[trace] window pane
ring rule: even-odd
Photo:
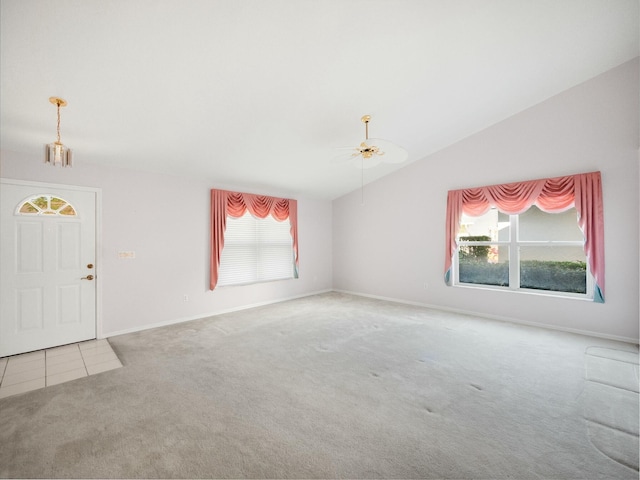
[[[520,287],[524,288],[553,291],[580,293],[586,293],[586,259],[583,247],[578,246],[570,247],[543,246],[539,247],[523,247],[520,250]]]
[[[20,213],[31,214],[37,214],[39,211],[36,207],[29,203],[25,203],[20,209],[19,211]]]
[[[294,277],[294,267],[292,240],[289,221],[279,222],[269,216],[264,219],[256,219],[248,212],[240,218],[227,217],[227,224],[224,237],[224,246],[221,256],[218,285],[235,285],[290,278]]]
[[[460,246],[458,255],[459,277],[459,283],[465,283],[504,286],[509,286],[509,246],[487,245],[485,246]]]
[[[221,259],[219,270],[219,277],[218,284],[223,285],[249,283],[255,281],[258,264],[256,252],[254,246],[232,245],[225,245]]]
[[[273,279],[277,279],[292,278],[292,273],[293,263],[292,250],[291,246],[262,246],[259,251],[258,278]],[[289,259],[289,261],[281,261],[284,259]]]
[[[58,210],[64,206],[67,202],[62,199],[55,197],[51,197],[50,202],[50,206],[52,210]]]
[[[269,215],[266,219],[259,219],[256,223],[256,228],[258,229],[260,238],[262,243],[272,243],[291,244],[290,225],[288,220],[281,222],[279,222]]]
[[[498,209],[493,208],[481,216],[474,217],[463,214],[460,223],[460,227],[458,236],[460,241],[481,241],[485,240],[490,241],[509,241],[509,216],[496,210]]]
[[[255,244],[255,219],[248,213],[243,216],[238,218],[232,217],[227,217],[227,223],[224,235],[225,244],[224,249],[227,245],[248,244]]]
[[[533,206],[525,212],[519,215],[519,240],[524,241],[583,241],[583,235],[578,226],[576,209],[572,208],[562,213],[548,213],[541,211],[537,206]]]
[[[42,196],[32,200],[32,203],[38,207],[43,210],[47,208],[48,208],[48,198],[44,196]]]
[[[61,215],[74,216],[76,215],[75,210],[69,205],[68,205],[61,210],[59,210],[59,214]]]

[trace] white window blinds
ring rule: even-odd
[[[279,222],[269,215],[263,219],[254,218],[248,211],[242,217],[236,218],[228,216],[224,236],[224,247],[221,254],[218,286],[248,284],[267,281],[294,278],[294,255],[289,219]]]

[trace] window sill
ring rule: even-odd
[[[593,296],[582,294],[569,293],[523,289],[514,290],[507,287],[494,287],[486,285],[462,284],[454,284],[453,286],[457,288],[498,292],[502,292],[511,294],[528,295],[534,296],[566,299],[582,301],[593,302]]]
[[[265,280],[257,280],[246,282],[240,283],[236,283],[217,285],[217,288],[237,287],[255,285],[275,282],[298,279],[294,276],[286,277],[269,279]]]

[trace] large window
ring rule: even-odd
[[[262,195],[211,189],[211,248],[210,271],[210,289],[214,290],[218,285],[237,285],[288,278],[298,278],[299,259],[298,250],[297,206],[296,199],[279,198]]]
[[[523,289],[559,292],[563,295],[573,294],[591,297],[596,303],[604,303],[605,286],[604,225],[602,182],[600,171],[581,174],[447,191],[444,280],[448,285],[459,283],[489,285],[498,288]]]
[[[575,207],[560,213],[545,213],[535,205],[519,215],[509,215],[492,208],[483,215],[477,216],[462,215],[457,240],[459,246],[455,260],[455,282],[459,284],[492,286],[517,290],[523,289],[528,290],[555,292],[568,295],[591,296],[592,284],[584,248],[584,237],[578,225]]]
[[[278,221],[269,215],[262,219],[256,218],[248,211],[242,216],[237,218],[227,217],[224,246],[221,256],[219,271],[218,286],[247,284],[274,280],[294,278],[294,256],[291,233],[290,220]]]

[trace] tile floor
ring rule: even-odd
[[[58,384],[121,367],[122,365],[106,339],[99,339],[7,357],[0,358],[0,398],[6,397]]]

